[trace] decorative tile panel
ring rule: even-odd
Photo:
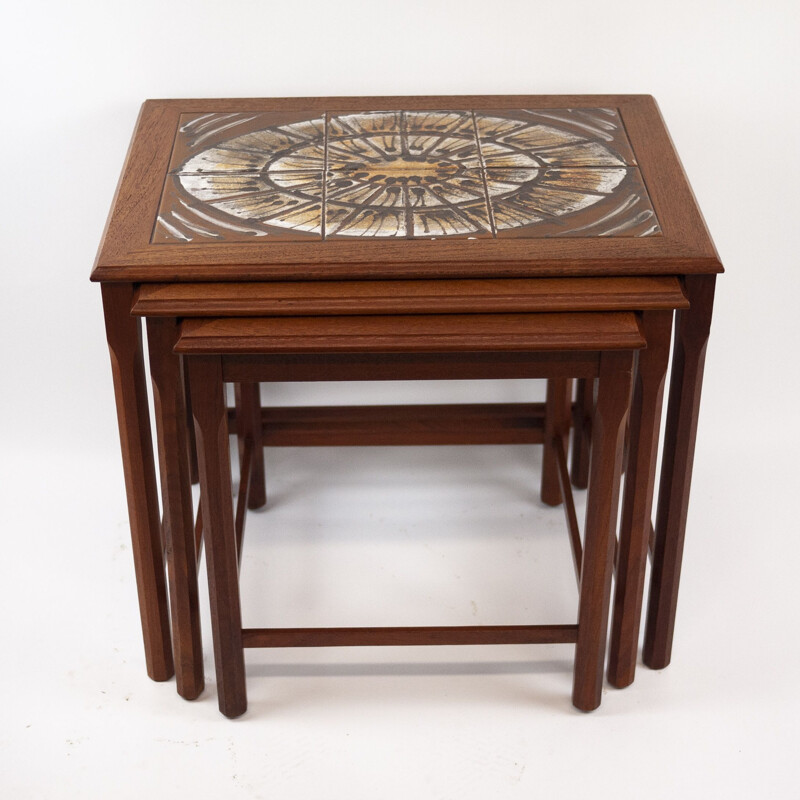
[[[339,112],[320,114],[182,114],[152,240],[158,243],[327,239],[361,237],[388,238],[520,238],[660,235],[660,228],[618,113],[612,109],[503,110],[478,112],[466,110]]]

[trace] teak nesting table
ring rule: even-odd
[[[622,687],[633,680],[647,547],[652,546],[653,564],[645,630],[644,662],[657,669],[670,661],[705,352],[711,322],[715,277],[723,269],[654,101],[650,96],[396,97],[146,101],[142,109],[91,278],[101,283],[114,379],[148,675],[159,681],[177,673],[179,693],[194,698],[203,688],[197,605],[187,416],[183,401],[184,372],[174,346],[187,340],[181,319],[200,318],[193,331],[211,330],[216,348],[225,340],[225,318],[260,318],[272,337],[324,330],[323,317],[337,317],[346,326],[368,317],[364,344],[405,314],[412,329],[426,315],[443,319],[441,331],[452,329],[444,315],[486,315],[475,324],[495,330],[500,351],[529,314],[636,311],[645,342],[635,379],[609,663],[610,682]],[[571,384],[567,377],[549,376],[547,408],[490,407],[342,410],[259,409],[256,376],[238,372],[237,432],[251,444],[326,443],[545,442],[543,500],[556,503],[565,493],[565,445],[570,426]],[[280,374],[297,380],[365,373],[341,356],[313,353],[282,355]],[[587,430],[591,420],[591,381],[578,381],[573,447],[572,482],[585,486],[588,474]],[[157,411],[164,517],[162,535],[146,389],[140,317],[146,316]],[[650,524],[660,408],[673,310],[677,312],[656,523]],[[408,377],[441,377],[448,359],[414,349],[402,353]],[[164,569],[164,539],[168,545],[173,632]],[[478,374],[461,363],[451,377]]]

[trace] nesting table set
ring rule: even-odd
[[[634,680],[648,549],[653,559],[642,658],[653,669],[670,662],[705,353],[712,315],[715,276],[723,270],[654,100],[647,95],[244,99],[147,101],[142,108],[92,276],[101,286],[114,381],[148,675],[156,681],[176,675],[179,694],[197,698],[204,686],[197,580],[199,542],[205,541],[220,710],[232,718],[246,710],[244,647],[575,642],[573,704],[587,712],[600,704],[607,638],[609,682],[621,688]],[[246,509],[265,505],[264,447],[287,445],[470,444],[543,443],[542,501],[565,508],[580,595],[578,620],[549,625],[300,629],[242,628],[237,581]],[[258,384],[267,381],[547,378],[546,403],[262,409]],[[159,506],[146,386],[141,318],[146,322],[163,503]],[[660,420],[674,318],[674,335],[657,513],[651,524]],[[232,431],[239,437],[240,493],[234,509],[228,439]],[[583,537],[576,520],[571,485],[589,490]],[[224,382],[236,384],[235,410],[225,406]],[[200,478],[200,508],[193,509],[190,483]],[[626,472],[617,534],[622,471]]]

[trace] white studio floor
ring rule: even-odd
[[[21,509],[34,507],[47,543],[26,535],[0,569],[4,609],[14,605],[3,663],[0,781],[6,797],[349,797],[434,798],[641,796],[664,797],[795,797],[791,765],[798,736],[797,642],[783,608],[795,573],[795,554],[754,546],[760,528],[788,525],[763,495],[746,506],[731,501],[750,492],[739,443],[711,452],[700,441],[673,665],[658,673],[640,666],[635,684],[622,692],[607,687],[600,710],[585,716],[570,705],[572,647],[556,646],[307,649],[247,651],[249,710],[239,721],[226,720],[217,710],[205,587],[203,592],[207,689],[191,704],[177,697],[173,681],[159,685],[146,679],[140,642],[120,467],[112,456],[102,470],[78,458],[53,462],[47,489],[29,479],[37,465],[20,459],[10,479]],[[577,596],[562,512],[537,502],[538,447],[280,448],[268,453],[270,510],[249,516],[242,581],[244,625],[477,624],[572,621]],[[780,461],[781,453],[749,451],[750,465]],[[21,515],[12,529],[20,536],[27,530]],[[90,501],[83,488],[88,474],[94,483]]]

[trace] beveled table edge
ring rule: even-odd
[[[136,288],[132,310],[133,315],[174,317],[390,314],[492,313],[567,311],[668,310],[689,308],[678,277],[640,277],[504,279],[392,281],[369,281],[165,283],[142,284]]]

